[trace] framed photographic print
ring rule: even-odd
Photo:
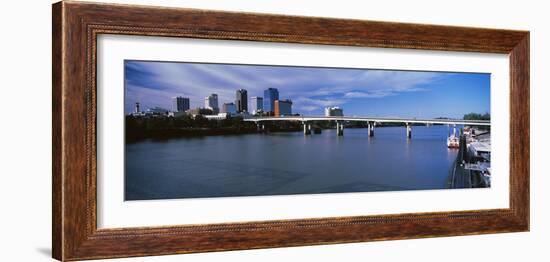
[[[59,260],[93,259],[399,239],[525,231],[529,231],[529,32],[523,31],[273,15],[64,1],[53,4],[53,257]]]

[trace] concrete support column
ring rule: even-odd
[[[369,122],[368,123],[368,135],[369,137],[373,137],[374,135],[374,124],[373,124]]]
[[[337,121],[337,136],[343,136],[344,132],[344,123],[342,122]]]
[[[266,124],[258,121],[259,122],[256,122],[257,127],[257,131],[261,133],[266,133],[267,131]]]
[[[310,135],[311,133],[310,126],[311,125],[307,124],[307,122],[303,122],[303,129],[304,135]]]
[[[260,122],[256,122],[257,130],[259,132],[263,131],[262,130],[262,124]]]
[[[410,139],[412,134],[412,128],[410,124],[408,123],[406,123],[406,128],[407,132],[406,135],[407,133],[407,138]]]

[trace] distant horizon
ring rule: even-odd
[[[263,97],[263,91],[270,87],[278,89],[280,100],[290,99],[293,103],[292,113],[311,116],[324,115],[324,107],[341,107],[345,116],[355,116],[421,118],[460,118],[469,113],[490,114],[490,73],[472,73],[392,70],[318,67],[226,64],[125,60],[125,115],[133,112],[135,103],[139,102],[142,110],[159,107],[171,110],[172,98],[180,96],[190,98],[190,108],[204,107],[204,98],[211,94],[218,94],[218,106],[222,107],[223,103],[235,102],[236,90],[245,88],[248,92],[248,102],[253,97]]]

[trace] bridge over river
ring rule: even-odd
[[[367,117],[331,116],[284,116],[274,117],[269,116],[267,117],[245,117],[243,121],[255,122],[259,130],[265,130],[265,122],[274,121],[291,121],[302,122],[305,136],[311,134],[312,123],[322,121],[336,122],[337,136],[343,136],[344,132],[344,122],[367,122],[368,132],[369,136],[374,136],[374,129],[377,123],[402,123],[405,125],[407,138],[411,138],[412,132],[412,124],[420,124],[431,125],[436,124],[449,125],[490,126],[490,121],[484,120],[473,120],[451,119],[428,119],[406,118]]]

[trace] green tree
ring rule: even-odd
[[[475,113],[472,112],[472,113],[465,114],[463,118],[465,120],[490,120],[490,114],[488,113],[483,114]]]

